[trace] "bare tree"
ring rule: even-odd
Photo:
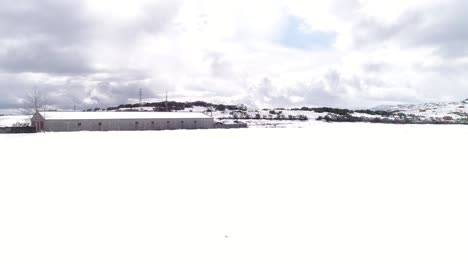
[[[35,87],[29,90],[26,94],[23,100],[23,111],[21,111],[25,114],[34,114],[41,111],[46,111],[47,105],[47,98],[43,92],[37,87],[35,85]]]

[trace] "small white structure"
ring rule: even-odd
[[[70,131],[129,131],[152,130],[189,129],[208,129],[214,126],[213,118],[201,113],[181,112],[45,112],[43,113],[36,113],[31,120],[31,124],[39,131],[63,132]]]

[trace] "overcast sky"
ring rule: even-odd
[[[281,107],[302,106],[369,107],[386,104],[460,100],[467,98],[468,42],[468,0],[329,0],[131,0],[0,0],[0,109],[19,107],[27,90],[36,86],[48,94],[50,104],[63,109],[113,106],[137,99],[139,88],[143,89],[144,98],[160,100],[168,90],[170,99],[239,103],[260,107],[276,106]]]

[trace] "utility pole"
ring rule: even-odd
[[[75,113],[76,109],[76,105],[74,104],[73,112],[74,111]]]

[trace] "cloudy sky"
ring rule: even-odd
[[[0,0],[0,110],[21,107],[25,93],[36,86],[48,94],[49,104],[61,109],[102,107],[131,102],[138,98],[139,87],[143,89],[145,99],[161,100],[167,90],[171,100],[203,100],[227,103],[241,103],[258,107],[279,106],[283,107],[298,106],[370,107],[385,104],[461,100],[468,97],[468,19],[465,14],[468,4],[466,0],[328,0],[315,1],[301,0],[31,0]]]

